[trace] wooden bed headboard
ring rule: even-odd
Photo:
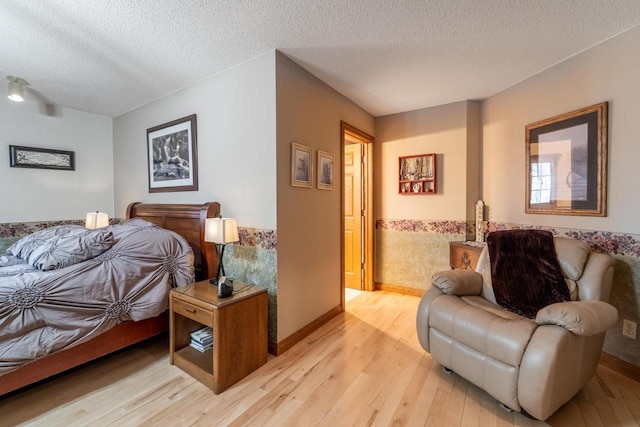
[[[217,270],[217,255],[215,244],[204,241],[205,227],[205,219],[210,218],[216,218],[220,216],[220,204],[216,202],[205,203],[201,205],[193,204],[150,204],[134,202],[127,207],[126,215],[127,219],[138,217],[179,234],[185,238],[193,249],[195,257],[195,263],[196,281],[213,277]]]

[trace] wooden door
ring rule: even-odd
[[[344,235],[344,243],[345,287],[361,290],[363,286],[362,235],[362,200],[362,143],[344,145],[344,222],[345,226]]]

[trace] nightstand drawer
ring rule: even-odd
[[[172,308],[174,313],[176,313],[200,323],[206,325],[211,326],[212,318],[212,311],[204,309],[203,308],[187,302],[178,299],[174,297],[172,301],[173,306]]]

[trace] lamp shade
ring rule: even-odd
[[[85,227],[91,229],[101,228],[109,226],[109,217],[107,213],[100,212],[96,211],[97,212],[87,212],[85,220]]]
[[[239,238],[236,220],[233,218],[211,218],[206,219],[205,228],[205,234],[204,241],[211,242],[218,244],[225,244],[239,241]]]

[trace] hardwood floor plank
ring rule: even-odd
[[[433,360],[429,357],[423,355],[415,374],[403,391],[403,394],[398,406],[395,410],[392,420],[389,425],[401,426],[408,425],[423,425],[429,410],[429,406],[432,400],[432,395],[428,390],[427,385],[433,384],[433,381],[429,381],[429,377]],[[435,387],[430,388],[435,392]]]
[[[593,414],[590,421],[594,426],[599,425],[607,426],[617,424],[617,420],[609,401],[609,391],[603,389],[599,381],[598,374],[596,374],[586,385],[582,390],[589,396],[590,406],[588,412],[592,414],[591,405],[597,413],[597,416]]]
[[[469,384],[465,398],[462,418],[460,426],[465,427],[480,427],[496,425],[497,418],[495,405],[495,401],[487,403],[487,400],[482,398],[487,395],[479,388],[471,384]]]
[[[383,381],[384,385],[369,406],[373,410],[370,418],[372,426],[385,426],[392,425],[397,410],[402,404],[407,388],[407,384],[410,384],[412,379],[418,375],[420,370],[426,370],[421,364],[422,356],[413,350],[399,343],[396,360],[392,369],[387,372]]]
[[[279,357],[270,356],[266,364],[221,394],[216,396],[206,387],[168,362],[167,338],[156,338],[53,379],[0,398],[0,426],[167,426],[328,426],[478,426],[610,426],[617,427],[640,426],[640,384],[602,366],[581,392],[544,423],[524,414],[502,411],[495,399],[457,375],[449,375],[419,346],[415,329],[415,316],[419,298],[382,292],[366,292],[347,302],[347,312],[337,316]]]
[[[288,378],[286,378],[279,382],[277,387],[271,390],[249,408],[233,420],[229,425],[234,426],[241,426],[249,424],[259,425],[263,425],[267,423],[272,419],[274,415],[289,399],[290,394],[296,386],[296,382]],[[280,416],[282,416],[287,412],[282,412]]]
[[[429,369],[429,377],[424,385],[415,410],[410,420],[408,425],[412,426],[423,425],[433,425],[433,418],[438,416],[438,412],[442,410],[441,405],[442,395],[447,393],[451,389],[451,385],[453,380],[451,376],[443,372],[442,366],[432,360]]]
[[[354,425],[354,421],[367,406],[367,403],[372,400],[372,396],[378,391],[381,384],[380,379],[366,373],[361,372],[320,421],[320,424],[331,426],[345,426]]]

